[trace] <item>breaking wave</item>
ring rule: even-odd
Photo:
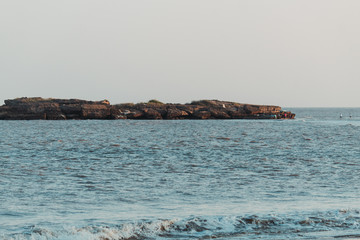
[[[269,239],[290,238],[309,238],[310,234],[314,234],[312,239],[316,239],[316,233],[324,233],[328,232],[332,238],[351,238],[360,237],[360,212],[357,210],[339,210],[335,211],[321,212],[303,214],[305,213],[296,213],[285,215],[271,215],[271,214],[260,216],[255,215],[233,216],[191,217],[184,219],[170,219],[146,220],[131,222],[124,222],[117,225],[106,225],[75,227],[63,227],[60,229],[52,229],[51,227],[33,226],[29,227],[25,232],[1,236],[1,239],[8,240],[42,240],[59,239],[63,240],[72,239],[81,240],[85,239],[90,240],[123,240],[158,239],[227,239],[231,238],[242,239],[250,239],[265,238]],[[349,230],[356,231],[348,234]]]

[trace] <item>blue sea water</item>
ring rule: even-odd
[[[0,121],[0,239],[162,239],[360,239],[360,109],[306,109],[296,108],[291,110],[297,114],[295,120],[165,120],[137,121],[132,120],[90,121]]]

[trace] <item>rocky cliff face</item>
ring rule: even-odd
[[[73,119],[108,119],[111,117],[110,110],[110,103],[106,100],[99,102],[95,102],[76,99],[54,99],[32,98],[17,98],[19,99],[5,100],[5,105],[0,107],[0,119],[11,120],[24,120],[41,119],[50,120]]]
[[[189,104],[173,104],[151,103],[129,104],[120,104],[112,106],[118,110],[120,118],[137,119],[245,119],[278,118],[284,118],[281,111],[281,107],[275,106],[254,105],[214,100],[204,100],[200,101],[195,101]],[[287,118],[292,118],[296,115],[289,114]]]
[[[0,107],[0,120],[20,120],[43,119],[51,120],[72,119],[260,119],[283,118],[294,118],[295,114],[288,112],[282,112],[280,107],[276,106],[270,106],[243,104],[238,103],[214,100],[209,100],[195,101],[189,104],[165,104],[155,101],[151,101],[147,103],[111,105],[107,100],[95,102],[76,99],[54,99],[32,98],[17,98],[19,99],[6,100],[4,105]]]

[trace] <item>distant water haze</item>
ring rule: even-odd
[[[14,0],[0,2],[0,105],[6,99],[25,96],[30,97],[78,98],[89,100],[107,99],[112,103],[147,101],[154,98],[163,102],[184,103],[202,99],[216,99],[246,103],[277,105],[285,107],[359,107],[358,94],[360,87],[360,71],[358,65],[360,58],[359,1],[316,0],[312,1],[264,0],[253,1],[178,0],[123,1],[119,0],[98,1],[92,0],[35,1]]]

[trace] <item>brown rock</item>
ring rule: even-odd
[[[210,108],[211,118],[218,119],[229,119],[231,118],[229,114],[225,111],[222,109],[216,109],[212,108],[211,110]]]
[[[127,119],[143,119],[144,117],[144,112],[138,110],[134,110],[128,111],[130,110],[125,110],[125,112]]]
[[[192,117],[194,117],[196,119],[207,119],[211,118],[211,115],[210,111],[206,110],[197,110],[199,111],[195,111],[192,115]]]
[[[108,105],[102,104],[85,104],[81,105],[81,115],[82,119],[110,119],[110,108]]]
[[[115,106],[111,106],[110,109],[110,119],[126,119],[126,115],[117,108]]]
[[[143,110],[144,114],[145,115],[143,115],[145,119],[162,119],[162,115],[155,109],[151,108],[146,108]]]
[[[76,118],[80,119],[82,115],[82,109],[81,104],[64,104],[60,106],[60,108],[61,112],[67,116],[68,116],[68,118],[72,119]]]
[[[281,108],[277,106],[268,106],[244,104],[224,101],[212,100],[207,100],[195,101],[189,104],[165,104],[155,100],[144,103],[135,104],[131,103],[112,105],[106,100],[96,102],[76,99],[64,99],[22,98],[5,100],[5,105],[0,107],[0,119],[29,119],[48,119],[52,120],[67,119],[240,119],[244,118],[251,119],[294,118],[296,115],[290,112],[281,111]]]
[[[183,119],[188,117],[189,116],[188,112],[182,110],[175,107],[170,107],[167,109],[166,118],[167,119]]]

